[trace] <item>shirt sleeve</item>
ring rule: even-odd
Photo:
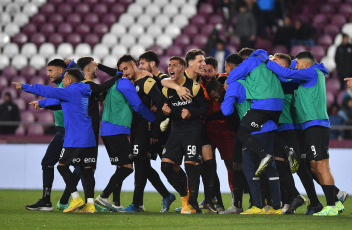
[[[99,63],[98,65],[98,69],[102,71],[111,76],[115,76],[117,71],[117,69],[111,68],[102,64]]]
[[[97,84],[93,82],[87,82],[87,84],[89,84],[91,88],[92,92],[98,95],[106,91],[112,87],[118,79],[117,77],[114,77],[106,81],[101,84]]]
[[[266,67],[278,75],[285,78],[292,79],[297,79],[303,81],[308,81],[312,80],[317,77],[316,71],[312,68],[303,69],[299,70],[295,70],[288,68],[283,67],[276,63],[272,61],[268,61]]]
[[[240,64],[230,72],[228,77],[226,81],[228,85],[240,79],[244,79],[251,71],[261,64],[260,60],[256,57],[248,57],[247,59]]]
[[[23,84],[22,87],[22,89],[26,92],[45,97],[50,98],[58,99],[64,101],[71,101],[74,96],[73,91],[68,88],[55,88],[51,86],[45,85],[41,85],[37,84],[33,85]]]
[[[48,109],[48,107],[61,105],[61,104],[60,100],[51,98],[45,98],[47,99],[43,99],[38,102],[38,103],[41,108],[45,108]]]
[[[154,138],[158,138],[160,134],[160,124],[163,119],[164,119],[164,115],[162,111],[163,103],[163,96],[162,96],[157,83],[155,83],[150,90],[147,95],[150,96],[150,97],[157,108],[156,119],[153,124],[153,127],[151,133],[151,137]]]
[[[192,99],[193,101],[194,99],[198,106],[197,108],[187,108],[191,114],[191,117],[189,118],[196,118],[201,116],[202,115],[206,114],[206,113],[208,109],[208,103],[204,95],[204,92],[202,88],[200,87],[199,91],[195,97]]]
[[[139,113],[142,117],[150,122],[154,122],[155,120],[155,116],[153,112],[146,106],[144,105],[139,97],[135,88],[131,81],[127,79],[121,79],[118,83],[116,89],[121,93],[122,93],[134,110]]]
[[[224,100],[221,104],[221,110],[224,115],[227,116],[232,115],[230,114],[234,113],[234,103],[238,102],[240,97],[239,91],[240,92],[238,83],[235,84],[232,84],[228,86],[224,99]]]

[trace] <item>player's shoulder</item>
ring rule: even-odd
[[[162,89],[162,93],[167,99],[168,97],[168,92],[169,88],[165,87],[163,87]]]
[[[142,79],[143,83],[143,88],[145,93],[148,94],[152,88],[155,84],[156,82],[153,78],[147,77],[146,77]]]
[[[199,83],[195,81],[193,81],[192,84],[192,88],[193,96],[196,96],[199,92],[201,88],[201,87],[200,83]]]

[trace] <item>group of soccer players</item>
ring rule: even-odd
[[[290,55],[278,53],[270,57],[266,51],[244,48],[237,54],[232,54],[225,59],[225,73],[219,74],[216,59],[206,56],[202,50],[190,49],[184,57],[173,57],[169,60],[168,75],[160,73],[158,66],[160,61],[158,55],[152,51],[144,52],[137,60],[127,53],[118,60],[116,69],[96,63],[92,57],[82,57],[76,61],[55,59],[48,63],[48,77],[57,87],[23,84],[15,82],[16,88],[47,98],[42,100],[31,102],[34,107],[54,110],[56,133],[42,161],[43,177],[43,196],[37,203],[25,206],[29,210],[53,211],[50,197],[54,174],[54,166],[58,161],[58,170],[67,185],[56,207],[65,212],[93,213],[97,211],[138,212],[144,211],[143,194],[148,179],[162,197],[162,213],[169,211],[170,205],[176,200],[175,195],[169,192],[149,162],[159,156],[161,160],[161,170],[171,185],[181,196],[181,208],[175,209],[182,214],[202,213],[201,209],[207,209],[210,213],[229,214],[292,214],[307,201],[298,193],[291,173],[297,172],[307,193],[310,202],[305,213],[321,216],[336,215],[344,211],[343,203],[349,195],[336,187],[330,170],[328,149],[330,126],[326,110],[325,76],[328,72],[324,65],[316,63],[314,55],[309,51],[300,52],[292,62]],[[98,152],[99,126],[101,135],[112,165],[117,168],[102,193],[94,200],[95,172]],[[232,199],[232,205],[226,210],[222,201],[219,180],[216,170],[215,149],[219,151],[227,169]],[[120,195],[124,179],[132,173],[135,169],[135,186],[132,203],[125,208],[121,206]],[[314,187],[313,178],[322,186],[327,202],[325,208],[319,201]],[[113,77],[101,84],[93,83],[98,68]],[[246,190],[250,195],[250,207],[244,211],[242,205],[242,196]],[[205,199],[198,205],[200,175],[204,185]],[[85,200],[80,197],[76,187],[81,179],[85,194]],[[104,107],[101,124],[99,117],[99,106],[104,101]],[[70,164],[74,166],[74,173],[69,170]],[[113,203],[108,199],[113,193]],[[184,170],[180,167],[184,159]]]

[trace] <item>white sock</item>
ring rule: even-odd
[[[76,192],[71,193],[73,199],[75,199],[81,196],[79,194],[76,190]]]
[[[94,202],[94,198],[87,198],[87,204],[95,203]]]

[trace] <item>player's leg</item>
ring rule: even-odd
[[[49,211],[53,210],[51,199],[51,192],[52,186],[54,179],[54,171],[55,165],[59,160],[59,159],[63,144],[64,128],[62,127],[57,127],[57,131],[56,134],[50,143],[44,156],[41,163],[42,167],[43,193],[42,198],[38,202],[31,205],[27,205],[25,209],[29,210]]]

